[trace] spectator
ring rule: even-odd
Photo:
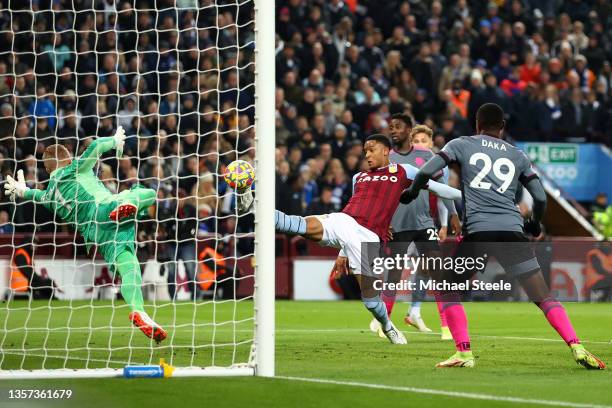
[[[358,77],[369,77],[372,72],[372,68],[364,57],[362,57],[358,47],[356,45],[352,45],[346,52],[346,60],[349,64],[351,68],[351,73]]]
[[[302,178],[304,185],[303,191],[304,191],[304,204],[307,208],[311,203],[318,195],[318,185],[314,179],[313,181],[312,172],[309,166],[305,164],[300,169],[300,177]]]
[[[302,161],[305,161],[311,158],[315,157],[318,152],[318,149],[311,130],[307,130],[302,133],[298,146],[301,152]]]
[[[493,67],[492,72],[495,76],[497,83],[501,83],[503,80],[507,79],[510,75],[512,70],[511,65],[511,61],[510,56],[508,52],[502,52],[499,60],[498,64]]]
[[[543,114],[542,119],[542,128],[549,136],[555,130],[560,128],[562,113],[557,89],[553,84],[546,86],[543,104],[544,104],[542,111]]]
[[[585,91],[592,88],[595,80],[596,79],[595,75],[591,70],[587,68],[587,62],[586,58],[582,55],[577,55],[574,59],[574,68],[571,72],[576,74],[579,78],[579,84],[581,88]]]
[[[584,24],[580,21],[574,21],[573,26],[573,31],[568,36],[568,40],[572,45],[577,52],[581,52],[586,49],[589,43],[589,38],[584,32]]]
[[[177,273],[179,259],[183,261],[187,278],[187,285],[191,299],[195,301],[200,297],[200,291],[195,279],[197,259],[195,240],[195,235],[198,229],[197,213],[192,201],[186,197],[185,191],[180,191],[177,198],[161,200],[157,212],[162,234],[157,237],[161,245],[159,254],[167,272],[168,289],[171,300],[175,300],[178,288]]]
[[[604,237],[604,239],[608,239],[612,238],[612,205],[608,205],[608,198],[606,193],[600,193],[596,196],[595,203],[591,208],[591,211],[593,222],[595,226],[598,230]]]
[[[339,211],[338,205],[332,202],[333,195],[333,191],[331,186],[324,186],[321,190],[320,196],[316,198],[311,202],[306,211],[306,215],[315,215],[326,214],[335,212]]]
[[[135,96],[131,95],[124,99],[124,109],[117,111],[117,125],[122,126],[127,129],[132,127],[132,122],[134,118],[142,116],[142,112],[137,109],[137,100]]]
[[[343,158],[345,155],[348,148],[347,133],[346,127],[342,124],[337,124],[334,129],[334,134],[333,138],[331,142],[332,148],[332,156],[336,158]]]
[[[32,115],[36,117],[36,119],[45,119],[51,129],[55,129],[56,119],[56,110],[55,106],[49,97],[51,94],[47,92],[46,87],[42,85],[36,88],[36,99],[32,101],[28,107],[28,112]]]
[[[302,161],[302,151],[297,145],[290,150],[290,152],[288,160],[291,170],[292,173],[297,173],[301,165]]]
[[[419,53],[411,65],[410,69],[419,87],[425,90],[430,96],[434,91],[434,71],[433,62],[431,56],[431,49],[428,43],[424,43],[420,46]]]
[[[199,176],[199,163],[197,155],[192,155],[187,157],[184,161],[184,166],[178,175],[179,179],[179,188],[185,191],[191,191],[192,187],[196,184]]]
[[[202,174],[197,182],[192,189],[192,194],[190,194],[196,198],[196,204],[199,212],[203,207],[206,211],[206,217],[217,215],[217,209],[218,199],[217,192],[214,186],[215,179],[212,173],[207,172]]]
[[[606,63],[606,52],[601,46],[599,38],[600,37],[594,36],[588,38],[588,47],[584,50],[583,54],[590,67],[594,73],[601,72],[603,67]]]
[[[580,138],[585,136],[584,132],[587,121],[587,110],[586,101],[584,100],[582,90],[579,88],[572,89],[569,97],[563,104],[561,108],[561,124],[562,132],[565,137],[573,137]]]
[[[42,159],[42,151],[45,147],[55,143],[55,137],[52,131],[49,127],[49,123],[47,118],[38,118],[35,124],[35,128],[31,129],[31,134],[32,140],[37,140],[36,148],[37,150],[37,155]]]
[[[178,94],[176,91],[172,91],[163,97],[159,107],[159,115],[166,115],[178,113]],[[131,111],[129,105],[125,108],[127,109],[129,114],[133,114],[134,110],[133,106]]]
[[[55,295],[55,291],[62,292],[57,286],[54,281],[46,277],[41,276],[36,273],[33,262],[34,249],[37,243],[37,237],[28,237],[23,240],[15,250],[11,262],[10,286],[13,291],[18,292],[30,292],[33,299],[56,299]],[[3,212],[0,211],[0,221]]]
[[[501,82],[500,87],[506,94],[509,99],[515,96],[520,96],[528,84],[520,79],[520,72],[519,67],[514,66],[512,70],[511,74],[505,79]]]
[[[340,160],[338,159],[332,159],[328,164],[323,177],[324,183],[332,188],[332,201],[333,203],[342,207],[347,203],[350,196],[352,187],[349,183],[348,178]]]
[[[56,72],[61,71],[64,67],[72,58],[71,52],[69,47],[62,40],[62,34],[58,32],[53,35],[53,39],[51,43],[46,45],[42,47],[43,52],[47,53]]]
[[[530,51],[525,54],[525,59],[524,63],[520,66],[519,75],[520,80],[526,83],[526,84],[531,82],[537,84],[540,82],[541,66],[537,61],[533,52]]]
[[[476,110],[480,106],[486,103],[493,103],[497,104],[503,108],[505,112],[509,112],[506,95],[497,85],[497,80],[495,75],[489,73],[484,76],[484,88],[475,91],[471,96],[468,108],[468,117],[470,123],[474,123]]]
[[[467,118],[468,112],[468,106],[471,95],[470,91],[462,88],[462,80],[458,78],[453,80],[451,89],[445,90],[445,100],[447,100],[449,104],[453,105],[461,116],[463,119]]]
[[[0,106],[0,140],[4,142],[4,143],[8,143],[8,139],[9,139],[14,135],[15,127],[15,118],[13,108],[9,103],[5,103]]]
[[[447,116],[442,119],[442,125],[439,130],[439,134],[443,136],[446,142],[447,142],[456,138],[462,136],[455,128],[455,123],[453,117]]]
[[[284,188],[280,190],[277,196],[279,201],[277,204],[279,210],[289,214],[299,215],[303,215],[305,209],[304,192],[304,181],[300,175],[295,174],[289,176],[286,180]]]
[[[4,210],[0,210],[0,234],[11,234],[14,232],[14,228],[12,224],[9,219],[9,214],[8,212]]]
[[[197,154],[201,153],[203,147],[200,142],[199,138],[194,129],[188,129],[185,136],[179,139],[180,143],[180,150],[181,156],[189,156],[196,157]],[[142,138],[139,140],[147,140],[146,138]]]
[[[444,95],[447,90],[451,88],[452,84],[455,84],[455,81],[459,81],[459,86],[461,86],[462,81],[470,74],[471,70],[469,66],[462,63],[460,56],[457,54],[452,54],[449,59],[449,65],[443,68],[439,83],[438,91],[441,99],[444,99]]]

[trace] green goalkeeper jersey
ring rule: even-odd
[[[98,209],[103,201],[113,196],[94,173],[93,168],[101,155],[115,147],[115,140],[111,136],[94,140],[83,154],[69,165],[55,170],[50,175],[47,190],[41,190],[31,189],[26,191],[24,198],[33,200],[40,203],[66,221],[75,225],[80,233],[89,241],[90,233],[95,227]]]

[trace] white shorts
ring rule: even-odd
[[[338,212],[317,216],[323,226],[323,238],[319,243],[319,245],[332,247],[341,249],[344,254],[348,259],[349,265],[353,274],[362,274],[362,256],[361,258],[362,243],[379,243],[380,240],[377,234],[357,223],[354,218],[344,213]]]

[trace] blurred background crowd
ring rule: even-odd
[[[217,8],[213,1],[191,2],[166,0],[122,1],[95,0],[11,2],[11,8],[0,11],[0,182],[18,169],[23,169],[30,187],[44,189],[48,178],[41,160],[45,147],[54,143],[65,144],[77,157],[95,137],[112,136],[120,124],[128,135],[123,157],[118,159],[113,151],[104,157],[97,169],[100,179],[113,194],[140,183],[157,190],[159,200],[139,229],[139,238],[144,241],[155,239],[170,244],[157,248],[159,257],[169,256],[176,251],[173,243],[189,240],[191,246],[196,235],[239,230],[233,208],[233,198],[217,175],[224,173],[225,165],[239,156],[251,160],[253,156],[254,82],[252,3]],[[53,232],[69,231],[68,225],[54,223],[53,216],[44,208],[31,202],[21,202],[14,206],[3,196],[0,211],[0,232],[22,231]],[[243,224],[246,231],[250,230],[252,222],[246,216]]]
[[[401,1],[283,0],[277,10],[277,125],[278,207],[290,213],[307,214],[340,209],[349,197],[351,176],[360,170],[360,146],[365,135],[373,133],[386,133],[390,116],[398,112],[410,113],[417,123],[425,124],[434,130],[434,150],[440,149],[449,141],[459,136],[472,134],[476,108],[485,102],[495,102],[506,111],[506,137],[520,141],[589,142],[612,144],[612,71],[610,64],[612,53],[612,4],[605,0],[578,1],[520,0],[474,1]]]
[[[362,168],[361,145],[365,136],[375,132],[386,133],[391,114],[404,111],[434,130],[434,150],[460,135],[471,134],[475,108],[488,101],[500,104],[507,113],[507,136],[516,140],[612,143],[612,5],[607,0],[500,0],[492,1],[346,0],[276,0],[276,80],[277,208],[292,214],[313,214],[340,210],[350,196],[352,175]],[[141,239],[181,242],[199,233],[251,232],[251,217],[234,218],[233,197],[219,177],[228,162],[239,157],[253,161],[254,112],[253,15],[252,2],[175,0],[39,0],[13,3],[0,12],[0,182],[18,168],[24,169],[30,187],[44,188],[48,177],[40,160],[44,147],[55,142],[67,145],[77,156],[93,138],[112,135],[119,124],[125,127],[129,136],[124,158],[105,157],[98,169],[101,180],[115,193],[138,182],[157,189],[160,200],[140,229]],[[0,203],[0,232],[69,230],[67,226],[54,224],[50,213],[34,203],[9,204],[4,197]]]

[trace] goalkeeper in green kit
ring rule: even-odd
[[[147,208],[155,203],[156,191],[136,185],[118,194],[112,194],[95,175],[93,168],[101,155],[115,148],[120,156],[125,142],[125,132],[120,126],[114,136],[100,138],[92,142],[80,157],[73,159],[70,153],[64,146],[57,144],[49,146],[45,149],[43,156],[44,165],[50,176],[47,190],[30,189],[26,186],[22,170],[19,170],[17,180],[8,175],[4,192],[13,199],[20,197],[40,203],[66,221],[74,224],[85,240],[88,252],[94,243],[112,270],[117,270],[121,277],[121,294],[131,308],[129,320],[148,337],[160,342],[167,337],[167,333],[147,315],[144,309],[141,287],[141,271],[136,255],[136,217],[147,212]]]

